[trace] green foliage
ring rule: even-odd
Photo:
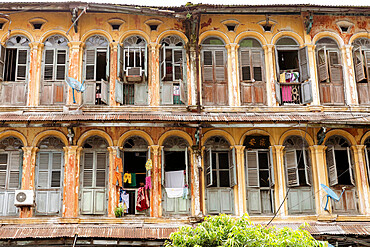
[[[217,247],[221,246],[234,247],[248,246],[249,247],[265,247],[269,246],[284,247],[322,247],[327,246],[327,243],[318,241],[313,238],[308,231],[304,230],[304,225],[300,226],[299,229],[294,231],[290,228],[286,227],[277,230],[274,226],[268,227],[258,225],[254,225],[246,215],[237,219],[226,215],[220,215],[218,216],[210,216],[206,217],[204,222],[200,223],[197,227],[184,226],[177,232],[172,233],[170,236],[171,241],[167,241],[165,244],[166,247]]]
[[[115,208],[114,212],[116,217],[122,217],[124,214],[124,210],[121,206],[120,204],[119,206]]]

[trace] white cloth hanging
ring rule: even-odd
[[[184,185],[185,185],[184,180],[184,170],[178,170],[180,171],[175,171],[165,172],[165,187],[168,188],[179,188],[183,189]]]
[[[178,198],[183,197],[183,188],[165,188],[167,195],[168,198]]]

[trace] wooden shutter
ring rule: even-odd
[[[307,81],[302,83],[301,86],[302,100],[302,104],[306,104],[311,102],[313,101],[312,90],[312,84],[311,80],[309,80]]]
[[[83,168],[82,187],[85,188],[89,188],[93,187],[93,179],[94,173],[93,175],[94,165],[94,153],[92,152],[86,152],[85,154],[84,152]]]
[[[180,101],[185,104],[187,104],[187,99],[186,95],[187,97],[186,90],[187,92],[186,87],[186,83],[184,79],[181,79],[179,83],[180,85]]]
[[[336,164],[335,155],[334,151],[335,153],[334,147],[328,147],[326,154],[327,154],[326,159],[329,175],[329,185],[332,186],[338,184],[338,178]]]
[[[8,163],[8,153],[0,153],[0,189],[5,189],[6,187],[6,179],[7,175]]]
[[[162,53],[160,58],[161,58],[160,64],[161,80],[164,80],[166,77],[166,46],[164,45],[162,45]]]
[[[214,55],[212,51],[203,51],[203,80],[206,82],[213,82],[213,55]]]
[[[226,81],[226,72],[225,74],[226,68],[225,57],[225,53],[222,49],[222,51],[216,50],[215,52],[214,50],[215,64],[214,70],[215,72],[215,81],[218,82],[222,82]]]
[[[120,80],[116,80],[115,89],[115,101],[121,104],[123,104],[123,82],[119,81]]]
[[[101,101],[107,104],[108,104],[109,100],[109,85],[107,81],[101,80]]]
[[[186,185],[189,185],[189,171],[188,156],[188,149],[186,146],[185,150],[184,155],[185,153],[185,160],[186,172],[185,177],[186,175],[185,179]]]
[[[161,182],[162,186],[165,186],[165,168],[164,170],[165,164],[165,158],[164,149],[162,146],[161,153]]]
[[[297,162],[296,150],[287,150],[285,154],[285,161],[286,173],[288,185],[289,187],[298,186],[300,185],[299,182],[298,163]]]
[[[40,152],[39,155],[38,169],[37,184],[37,188],[41,189],[48,188],[49,188],[49,159],[50,161],[49,154],[50,156],[49,152]]]
[[[67,64],[67,51],[62,49],[58,50],[57,49],[56,62],[56,72],[55,79],[60,81],[61,80],[65,80]]]
[[[16,72],[16,81],[25,81],[27,77],[28,54],[28,50],[18,49],[17,55]]]
[[[246,151],[246,157],[247,177],[247,186],[250,187],[260,187],[259,175],[258,156],[258,151]]]
[[[351,157],[351,152],[349,147],[347,147],[347,153],[348,163],[350,178],[352,185],[356,186],[355,185],[355,181],[353,172],[354,167]]]
[[[209,187],[213,185],[213,179],[212,162],[212,151],[210,147],[209,149],[205,150],[204,161],[205,168],[206,182],[206,186]]]
[[[250,50],[241,49],[240,54],[240,73],[241,81],[249,81],[252,79],[251,72],[251,61]]]
[[[106,178],[105,180],[106,175],[107,161],[107,153],[105,152],[100,152],[96,153],[96,166],[95,173],[96,171],[95,181],[96,187],[98,187],[105,188],[106,184]]]
[[[354,65],[355,71],[356,82],[359,82],[365,79],[364,61],[362,54],[362,52],[361,47],[357,47],[359,48],[354,49],[353,54]]]
[[[274,168],[274,164],[272,148],[271,146],[269,149],[269,173],[270,183],[270,187],[273,187],[275,185]]]
[[[249,188],[247,191],[248,207],[248,212],[252,213],[257,214],[262,212],[261,208],[261,193],[259,189],[254,189]]]
[[[2,45],[0,43],[0,81],[3,81],[4,79],[4,73],[6,52],[6,48]]]
[[[134,97],[135,105],[146,105],[147,103],[147,83],[145,82],[141,82],[143,83],[135,83],[134,88],[135,86],[135,93]]]
[[[331,82],[336,83],[343,83],[342,65],[340,63],[340,55],[338,51],[330,51],[328,52],[329,60],[329,64],[330,78]]]
[[[53,152],[52,155],[52,166],[51,181],[51,185],[50,187],[56,188],[60,188],[61,186],[61,180],[62,170],[63,164],[62,166],[63,161],[62,152]]]
[[[85,79],[95,81],[96,79],[96,72],[95,74],[96,68],[96,50],[94,49],[87,49],[85,52]]]
[[[328,78],[329,80],[328,64],[327,53],[325,47],[324,47],[317,50],[317,61],[319,78],[319,82],[322,82],[327,80]]]
[[[171,82],[162,81],[161,95],[162,103],[163,104],[168,104],[166,105],[173,104],[173,100],[174,90],[173,83]]]
[[[308,59],[308,51],[307,46],[304,47],[298,50],[299,65],[300,75],[300,82],[303,82],[309,79],[310,77],[310,71]]]
[[[280,82],[279,84],[276,80],[275,83],[275,89],[277,104],[278,102],[281,106],[282,102],[282,97],[281,93]]]
[[[54,54],[55,50],[53,49],[46,49],[44,53],[43,68],[43,77],[44,81],[52,81],[54,78]]]
[[[253,72],[252,70],[253,75],[252,80],[255,81],[264,81],[263,64],[263,54],[261,50],[253,50],[252,53],[252,64]]]
[[[8,188],[11,189],[16,189],[20,188],[20,183],[21,179],[20,172],[20,159],[21,155],[19,151],[9,152],[9,171]]]
[[[303,149],[305,150],[302,150],[303,154],[303,159],[305,167],[305,173],[306,183],[311,186],[312,182],[311,169],[311,164],[310,153],[307,149]]]
[[[237,183],[237,176],[236,171],[237,167],[236,162],[236,153],[235,148],[232,148],[229,152],[230,161],[229,162],[229,169],[230,183],[230,187],[234,187]]]
[[[96,90],[96,84],[91,82],[89,83],[85,82],[85,90],[83,94],[84,104],[95,104]]]
[[[367,78],[368,82],[370,82],[370,51],[364,51],[365,63]]]
[[[279,81],[280,77],[280,70],[279,66],[278,51],[276,45],[275,48],[275,61],[276,77],[277,79],[275,80]]]

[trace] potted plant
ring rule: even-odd
[[[120,204],[119,206],[115,208],[114,212],[116,217],[118,218],[123,216],[124,214],[124,210]]]

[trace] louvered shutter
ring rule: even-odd
[[[95,81],[96,79],[96,72],[95,74],[96,68],[96,50],[94,49],[87,49],[85,52],[85,79]]]
[[[241,74],[240,72],[241,80],[244,81],[249,81],[252,79],[251,72],[251,63],[250,50],[243,50],[243,48],[240,52],[240,68]]]
[[[186,84],[185,80],[181,79],[179,85],[180,83],[180,101],[185,104],[187,104],[186,89]]]
[[[367,167],[367,175],[369,183],[370,183],[370,164],[369,164],[370,162],[369,157],[370,159],[369,155],[370,149],[369,151],[368,147],[366,147],[365,150],[366,163]]]
[[[49,155],[51,155],[47,152],[41,152],[39,153],[38,172],[38,178],[37,176],[38,182],[37,186],[40,190],[41,189],[49,188]]]
[[[303,154],[303,159],[305,167],[305,173],[306,183],[311,186],[312,182],[311,169],[311,164],[310,153],[307,149],[303,149],[305,150],[302,150]]]
[[[43,77],[44,81],[51,81],[55,78],[53,78],[54,72],[54,49],[46,49],[44,53],[44,61],[43,59],[44,66]]]
[[[65,76],[67,71],[67,51],[65,50],[57,50],[56,68],[56,80],[65,80]]]
[[[94,83],[86,83],[85,81],[85,90],[83,94],[84,103],[87,104],[95,104],[96,90],[96,84]]]
[[[328,52],[329,60],[329,66],[330,76],[331,82],[338,83],[342,83],[343,81],[342,66],[340,63],[340,56],[338,51],[330,51]]]
[[[307,46],[304,47],[298,50],[299,65],[300,73],[300,82],[303,82],[309,79],[310,77],[310,71],[308,59],[308,51]]]
[[[203,80],[207,82],[213,82],[213,52],[211,51],[203,51]]]
[[[0,81],[3,81],[4,79],[4,74],[5,62],[6,48],[2,45],[0,43]]]
[[[230,183],[230,187],[235,187],[233,186],[237,185],[237,176],[236,171],[237,167],[236,162],[236,152],[235,148],[232,148],[229,152],[230,161],[229,162],[229,169]]]
[[[119,81],[120,80],[116,80],[115,89],[115,101],[121,104],[123,104],[123,82]]]
[[[326,159],[328,169],[329,173],[329,182],[330,186],[334,186],[334,185],[338,184],[338,178],[336,164],[335,155],[334,151],[335,153],[334,147],[328,147],[326,154],[327,154]]]
[[[82,186],[85,188],[93,187],[93,177],[94,159],[94,153],[90,152],[86,152],[84,155],[84,159],[83,176],[82,180],[83,182]]]
[[[365,59],[364,61],[366,69],[367,79],[369,83],[370,81],[370,51],[364,51],[364,55]]]
[[[106,81],[109,81],[110,75],[110,48],[108,47],[106,51]]]
[[[301,84],[302,102],[302,104],[306,104],[311,102],[313,101],[312,90],[312,84],[311,80],[309,80]]]
[[[215,81],[218,82],[222,82],[226,81],[226,77],[225,79],[226,73],[225,74],[226,69],[225,56],[225,52],[223,51],[216,50],[215,52],[214,50],[215,60],[215,65],[214,69],[215,73]]]
[[[61,184],[62,166],[63,159],[62,154],[61,152],[53,152],[52,157],[52,167],[51,182],[51,186],[49,187],[56,188],[60,188]]]
[[[118,55],[118,60],[117,65],[118,63],[117,74],[117,78],[119,78],[123,79],[124,71],[123,73],[124,69],[124,60],[125,56],[124,49],[122,45],[118,44],[118,51],[117,49]]]
[[[134,87],[135,93],[134,97],[135,105],[146,105],[147,103],[147,83],[145,82],[141,82],[143,83],[135,83]]]
[[[104,188],[106,184],[106,177],[107,159],[107,153],[105,152],[99,152],[97,153],[96,154],[96,171],[95,169],[96,175],[96,179],[95,181],[96,187],[100,187]]]
[[[355,71],[356,82],[359,82],[365,79],[364,61],[362,54],[362,52],[361,47],[357,47],[359,48],[354,49],[353,54],[354,65]]]
[[[161,153],[161,183],[164,187],[165,185],[165,159],[164,148],[162,146]]]
[[[256,81],[262,81],[264,80],[263,69],[263,54],[261,50],[256,50],[258,51],[252,50],[252,58],[253,76],[253,80]]]
[[[275,80],[279,81],[280,77],[280,70],[279,66],[278,51],[276,45],[275,48],[275,61],[276,77],[277,79]]]
[[[185,150],[184,155],[185,153],[185,160],[186,174],[185,173],[186,178],[185,176],[186,185],[189,185],[189,171],[188,156],[188,149],[186,146]]]
[[[270,187],[273,187],[275,185],[274,164],[272,148],[271,146],[269,149],[269,173],[270,183]]]
[[[109,85],[107,81],[103,80],[101,80],[101,101],[107,104],[108,104],[109,100]]]
[[[276,80],[275,83],[275,91],[277,103],[278,102],[281,106],[282,102],[282,98],[280,85]]]
[[[24,81],[27,79],[28,55],[28,50],[26,50],[18,49],[17,57],[16,70],[16,81]]]
[[[259,175],[258,156],[258,151],[246,151],[246,157],[247,177],[247,186],[250,187],[260,187]]]
[[[163,81],[162,83],[161,94],[162,104],[168,104],[166,105],[173,104],[173,100],[174,90],[173,84],[174,83],[170,82]]]
[[[6,153],[0,153],[0,189],[5,189],[6,187],[6,181],[8,165],[8,154]]]
[[[166,77],[166,46],[164,45],[162,45],[162,53],[160,58],[161,62],[160,60],[160,66],[161,80],[164,80]]]
[[[349,172],[350,176],[351,184],[355,186],[354,172],[354,167],[351,156],[351,152],[349,147],[347,147],[347,153]]]
[[[14,151],[9,153],[10,156],[9,165],[10,172],[9,173],[8,188],[11,189],[18,189],[20,186],[20,161],[21,153],[18,151]]]
[[[318,67],[319,81],[321,82],[325,81],[330,78],[329,77],[328,66],[328,62],[327,55],[325,47],[324,47],[317,50],[317,61]]]
[[[209,149],[205,150],[204,157],[205,174],[206,176],[206,186],[209,187],[213,185],[213,179],[212,162],[212,151],[210,147]]]
[[[299,182],[298,165],[297,161],[296,150],[287,150],[285,154],[285,163],[286,171],[288,186],[291,187],[295,186],[299,186]]]

